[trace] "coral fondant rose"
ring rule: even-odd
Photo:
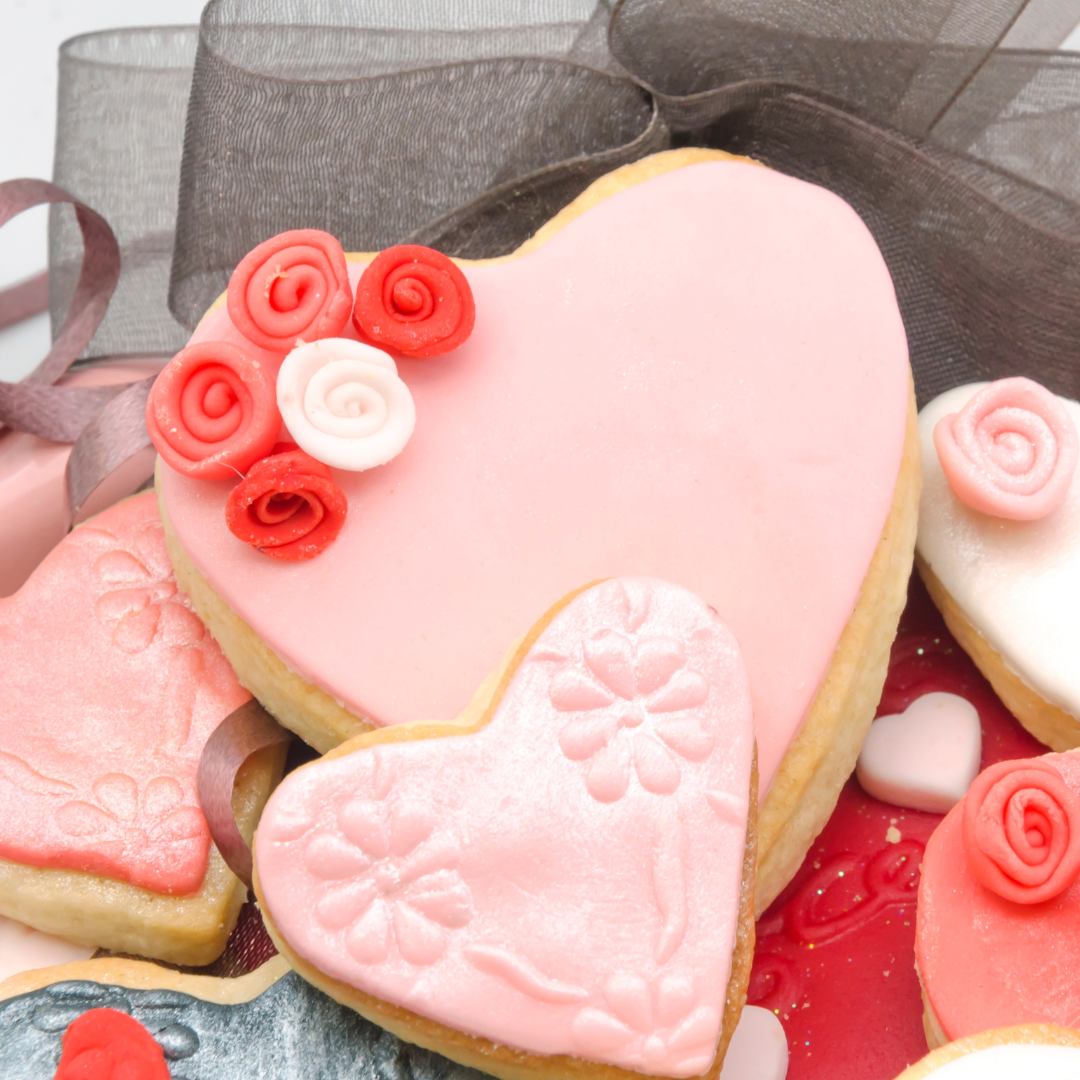
[[[343,470],[362,471],[388,462],[403,450],[415,427],[415,406],[407,386],[398,376],[394,361],[379,349],[348,339],[332,339],[303,345],[288,355],[280,368],[277,383],[277,402],[287,428],[300,447],[319,461]]]
[[[273,380],[263,365],[236,346],[222,342],[204,342],[186,347],[164,368],[152,387],[145,413],[147,430],[158,452],[173,469],[187,476],[207,480],[234,478],[244,473],[253,463],[268,454],[279,434],[281,418],[277,407]]]
[[[347,514],[347,498],[332,479],[330,469],[290,443],[275,446],[273,455],[256,463],[242,482],[232,490],[226,504],[226,522],[232,534],[268,555],[290,561],[306,560],[319,554],[337,537]]]
[[[1075,426],[1064,405],[1052,393],[1029,379],[1018,377],[996,381],[975,395],[959,413],[943,417],[934,429],[934,441],[943,470],[955,495],[971,508],[993,516],[1018,520],[1033,520],[1046,516],[1064,501],[1077,464],[1080,443]]]
[[[1022,904],[1032,904],[1051,899],[1069,887],[1080,872],[1080,800],[1065,783],[1058,769],[1038,759],[1000,762],[978,776],[965,797],[962,828],[963,842],[970,870],[980,883],[1003,898]]]
[[[471,333],[475,318],[475,307],[470,287],[463,273],[449,258],[434,250],[418,245],[400,245],[382,251],[365,270],[358,284],[354,309],[354,323],[366,338],[378,345],[412,357],[430,357],[453,350],[463,343]]]
[[[69,1025],[62,1039],[62,1052],[54,1080],[169,1080],[169,1073],[162,1049],[145,1028],[134,1018],[116,1009],[99,1008],[86,1011]]]
[[[348,321],[352,299],[344,253],[339,242],[328,233],[312,229],[286,231],[258,245],[238,264],[230,279],[227,296],[228,311],[234,326],[252,342],[266,349],[281,351],[291,349],[300,337],[307,341],[338,335]]]

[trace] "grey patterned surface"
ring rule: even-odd
[[[80,981],[60,982],[35,992],[0,1002],[0,1080],[52,1080],[60,1055],[62,1033],[71,1022],[90,1008],[110,1007],[130,1014],[146,1027],[164,1049],[173,1080],[463,1080],[486,1080],[483,1075],[403,1042],[334,1002],[291,971],[253,1001],[225,1007],[169,990],[139,991]]]

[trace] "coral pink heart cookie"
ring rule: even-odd
[[[459,714],[507,646],[546,604],[587,580],[643,574],[680,582],[722,613],[740,642],[751,679],[762,785],[760,903],[778,894],[829,815],[873,717],[904,596],[914,538],[919,467],[905,335],[888,271],[870,234],[850,206],[823,190],[719,152],[690,149],[657,155],[603,177],[510,258],[461,265],[475,303],[473,334],[455,350],[438,356],[385,358],[415,404],[415,431],[394,460],[363,473],[333,469],[350,511],[334,544],[304,564],[280,565],[229,533],[224,510],[233,482],[200,482],[159,466],[159,492],[178,578],[246,685],[279,720],[323,752],[364,730],[422,717],[446,721]],[[346,430],[371,388],[334,383],[330,394],[315,379],[287,393],[328,430]],[[286,353],[260,350],[237,330],[223,304],[204,318],[192,341],[222,340],[247,350],[276,373]],[[359,254],[348,266],[353,288],[373,256]]]
[[[754,854],[754,743],[748,679],[734,637],[712,609],[684,589],[651,579],[615,579],[566,597],[532,629],[507,669],[484,718],[466,733],[452,725],[410,725],[362,736],[288,777],[266,808],[255,839],[256,889],[274,939],[303,976],[400,1036],[502,1077],[593,1074],[602,1064],[657,1076],[715,1075],[741,1010],[749,968]]]
[[[859,782],[868,793],[879,799],[899,806],[939,813],[945,813],[962,798],[979,770],[982,736],[979,714],[966,699],[946,692],[931,692],[915,700],[903,713],[879,717],[872,725],[859,757],[857,771]]]
[[[0,602],[0,648],[4,656],[5,687],[0,706],[0,912],[39,929],[83,943],[188,963],[207,963],[221,951],[243,899],[243,889],[215,853],[195,791],[196,770],[204,743],[222,719],[249,698],[185,597],[177,592],[153,495],[146,493],[116,505],[69,535],[54,549],[17,594]],[[243,815],[249,826],[270,789],[272,767],[267,761],[250,770],[242,786]]]
[[[1034,1022],[1080,1028],[1080,840],[1080,751],[998,763],[980,775],[963,802],[952,810],[932,836],[924,854],[917,911],[916,960],[924,992],[925,1026],[932,1046],[994,1028]]]

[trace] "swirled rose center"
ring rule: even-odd
[[[244,393],[242,381],[232,370],[221,365],[211,364],[203,367],[192,374],[180,393],[180,412],[182,423],[194,437],[206,443],[220,443],[231,437],[241,427],[244,411],[240,395]]]
[[[216,419],[225,415],[233,406],[237,399],[226,382],[215,382],[207,389],[203,402],[203,409],[207,416]]]
[[[259,521],[265,524],[276,524],[285,521],[299,513],[307,504],[305,499],[298,494],[271,492],[256,500],[252,509]]]
[[[1053,473],[1058,457],[1057,441],[1048,424],[1037,414],[1020,408],[1007,407],[994,410],[973,425],[969,436],[963,425],[958,434],[961,447],[970,439],[998,486],[1004,490],[1018,494],[1030,494],[1041,489]]]
[[[404,322],[420,321],[431,317],[435,306],[435,300],[430,284],[408,268],[402,267],[392,272],[387,279],[387,308],[393,316]]]
[[[299,264],[290,267],[287,271],[279,271],[272,276],[267,298],[272,308],[279,313],[296,313],[305,318],[313,318],[321,307],[327,290],[327,283],[324,275],[314,266]]]

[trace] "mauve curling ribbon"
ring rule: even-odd
[[[84,251],[78,282],[66,316],[48,355],[20,384],[0,382],[0,424],[57,442],[75,443],[66,467],[66,524],[68,528],[88,496],[116,467],[151,444],[142,418],[153,377],[136,383],[89,387],[62,387],[53,385],[83,352],[104,317],[121,271],[121,255],[115,236],[105,218],[64,190],[44,180],[17,179],[0,183],[0,226],[27,209],[42,204],[66,202],[73,204],[83,237]],[[48,275],[42,274],[0,292],[0,327],[11,325],[48,308]]]
[[[197,774],[198,797],[214,843],[229,868],[246,886],[251,887],[253,863],[251,850],[238,829],[232,807],[232,794],[237,773],[246,760],[258,750],[290,741],[293,735],[278,724],[256,699],[252,698],[227,716],[214,731],[203,749]]]
[[[87,422],[124,387],[52,387],[84,350],[102,320],[119,278],[121,262],[119,248],[114,234],[104,218],[64,190],[48,182],[34,179],[16,179],[0,183],[0,227],[25,210],[43,204],[68,202],[74,206],[83,237],[84,251],[80,274],[68,312],[47,356],[20,384],[0,383],[0,422],[16,429],[58,442],[74,442]],[[28,285],[25,281],[0,295],[0,306],[15,307],[24,300]]]

